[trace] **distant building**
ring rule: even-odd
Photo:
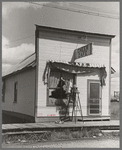
[[[48,27],[40,26],[36,25],[35,53],[24,60],[3,75],[3,84],[2,107],[4,113],[16,116],[30,120],[34,122],[54,121],[60,118],[60,111],[62,106],[56,104],[63,100],[67,100],[67,96],[64,87],[60,87],[59,83],[62,77],[66,83],[70,79],[74,88],[75,85],[78,89],[82,110],[84,120],[85,119],[89,119],[93,120],[100,119],[110,119],[110,101],[111,73],[114,73],[115,71],[111,66],[111,40],[115,36],[96,33],[91,33],[79,31],[70,30]],[[69,106],[69,116],[73,115],[72,114],[72,102]],[[82,119],[78,110],[77,114],[77,118]]]
[[[120,98],[120,94],[119,91],[114,91],[114,97],[118,102]]]

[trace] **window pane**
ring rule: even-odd
[[[68,79],[70,79],[73,84],[73,74],[64,72],[59,72],[55,70],[56,71],[52,70],[54,71],[51,71],[48,84],[47,86],[48,86],[47,94],[48,92],[47,99],[47,105],[50,105],[55,106],[55,103],[59,103],[62,99],[67,99],[66,87]],[[61,77],[66,81],[61,81],[61,79],[60,81]]]
[[[90,105],[90,109],[96,108],[94,109],[99,109],[99,105]]]
[[[58,72],[51,72],[49,79],[49,88],[56,88],[59,82],[60,78],[60,73]]]
[[[49,100],[48,105],[50,105],[54,106],[56,101],[56,98],[50,97],[49,96]]]
[[[93,114],[99,113],[99,110],[90,110],[90,113]]]
[[[96,100],[90,100],[90,103],[93,104],[99,104],[99,98],[98,100],[94,99]]]
[[[99,98],[99,83],[90,83],[90,98]]]
[[[15,82],[14,85],[14,102],[17,102],[17,93],[18,87],[17,89],[18,85],[18,82]]]
[[[4,102],[5,92],[5,81],[2,81],[2,102]]]

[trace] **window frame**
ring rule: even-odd
[[[56,105],[51,104],[53,105],[49,104],[49,90],[52,89],[54,89],[55,91],[56,87],[54,88],[50,87],[52,88],[48,87],[50,86],[49,83],[50,77],[46,80],[48,81],[47,84],[47,92],[46,97],[47,95],[46,102],[46,106],[49,107],[56,107]],[[57,72],[60,73],[59,78],[60,80],[62,76],[63,78],[63,73],[67,73],[67,72],[56,69],[52,69],[51,71],[53,72]],[[76,84],[76,74],[69,73],[73,75],[73,79],[72,77],[73,81],[73,85]]]
[[[87,82],[87,112],[88,116],[101,116],[102,112],[102,90],[100,80],[96,80],[88,79]],[[90,83],[99,83],[99,100],[96,99],[96,101],[99,101],[99,109],[99,113],[91,113],[90,110],[97,110],[97,108],[96,109],[94,108],[90,108],[90,106],[95,106],[96,105],[97,106],[98,104],[97,103],[93,104],[90,105],[90,101],[94,101],[92,100],[94,99],[90,100]]]
[[[47,80],[47,95],[46,106],[52,107],[56,107],[56,105],[53,105],[49,104],[49,90],[51,89],[55,90],[56,88],[57,87],[54,88],[50,87],[52,88],[48,87],[51,85],[49,85],[50,75],[49,78]],[[50,74],[52,72],[56,72],[60,73],[59,78],[60,79],[61,79],[62,73],[62,72],[56,69],[57,70],[51,70]]]
[[[2,101],[4,104],[5,100],[5,80],[2,80]]]
[[[14,82],[14,99],[13,103],[17,103],[17,98],[18,100],[17,96],[18,98],[18,81]]]

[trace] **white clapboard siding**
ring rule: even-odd
[[[82,74],[77,75],[77,79],[76,83],[77,81],[77,86],[80,93],[79,92],[79,96],[81,104],[83,115],[83,116],[87,116],[87,81],[88,79],[93,80],[99,80],[99,75],[98,77],[99,72],[99,70],[97,75],[95,72],[91,73],[88,75],[80,75]],[[78,115],[80,115],[79,112]]]
[[[64,38],[68,38],[72,41],[71,42],[67,42],[52,40],[44,39],[40,37],[39,40],[39,54],[38,58],[39,57],[38,83],[38,87],[37,110],[37,115],[38,117],[42,115],[41,114],[47,115],[54,114],[58,116],[58,112],[56,108],[57,107],[47,107],[46,104],[47,97],[46,84],[45,86],[42,80],[42,77],[46,63],[47,60],[53,60],[70,61],[72,57],[73,53],[75,49],[87,45],[81,42],[81,44],[74,43],[74,37],[66,37]],[[109,54],[110,48],[108,43],[108,39],[105,40],[104,38],[100,39],[94,38],[93,39],[90,37],[89,41],[93,42],[95,41],[96,42],[95,45],[93,43],[93,54],[89,56],[79,59],[76,60],[76,62],[83,62],[97,64],[103,64],[106,66],[106,70],[108,75],[106,79],[106,86],[103,87],[102,92],[102,106],[105,108],[102,108],[102,115],[108,115],[109,111],[108,109],[109,107],[109,67],[110,69],[109,63],[110,57],[109,59]],[[95,75],[87,76],[78,76],[77,81],[78,86],[80,89],[80,97],[82,97],[83,111],[84,115],[87,115],[87,79],[94,79],[99,80],[98,75],[93,76]],[[84,87],[83,86],[79,86],[83,83]],[[48,37],[51,38],[52,38],[52,36]],[[99,44],[100,42],[100,46]]]
[[[70,61],[74,50],[75,47],[76,49],[77,44],[75,44],[63,42],[58,41],[50,40],[39,39],[39,68],[38,85],[38,93],[37,110],[37,116],[40,116],[40,114],[47,115],[55,114],[57,117],[59,114],[56,108],[57,107],[46,107],[47,93],[47,86],[45,85],[44,84],[42,80],[43,73],[46,65],[46,61],[49,60],[57,60]]]
[[[102,91],[102,114],[103,116],[108,115],[109,115],[109,89],[110,91],[109,87],[110,89],[109,84],[109,76],[110,72],[109,67],[110,69],[109,62],[110,58],[109,57],[109,47],[107,46],[99,46],[93,45],[93,54],[87,57],[82,58],[75,60],[77,61],[81,61],[90,63],[103,64],[106,66],[107,76],[105,80],[106,84],[106,86],[103,86]],[[90,78],[86,76],[84,77],[87,81],[87,79],[92,79],[91,75]],[[87,82],[84,86],[86,85],[87,87]],[[96,80],[98,79],[95,76]],[[85,89],[87,90],[86,86]],[[84,96],[86,95],[83,96],[85,97],[88,95]],[[80,80],[79,78],[81,77],[77,78]],[[84,101],[87,102],[87,100]]]

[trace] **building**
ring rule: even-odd
[[[111,68],[111,40],[116,36],[112,35],[109,35],[70,30],[48,27],[36,25],[35,40],[35,54],[32,55],[24,60],[16,66],[14,67],[3,76],[3,101],[2,106],[4,112],[21,117],[29,118],[32,122],[36,122],[53,121],[58,120],[61,116],[60,112],[61,112],[62,107],[61,105],[62,99],[64,103],[67,99],[65,87],[59,88],[59,83],[62,78],[65,80],[65,84],[70,78],[73,88],[75,85],[78,89],[82,110],[83,119],[95,120],[98,119],[110,119],[110,99],[111,77],[111,73],[113,73],[114,68]],[[69,116],[71,116],[73,107],[71,102],[69,105],[68,110]],[[79,110],[77,113],[77,119],[82,119],[80,112]]]

